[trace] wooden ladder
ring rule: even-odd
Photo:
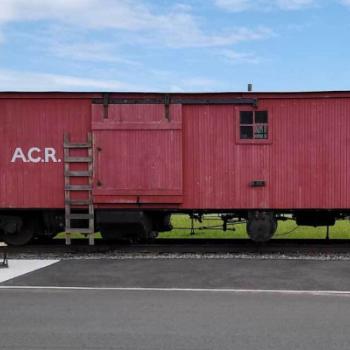
[[[64,161],[65,191],[65,223],[66,245],[71,245],[71,233],[79,233],[83,234],[89,238],[89,245],[94,245],[94,211],[92,191],[93,181],[93,158],[92,137],[91,133],[88,134],[87,141],[82,143],[71,143],[69,133],[64,133]],[[85,156],[73,156],[70,151],[76,151],[79,150],[84,150]],[[83,179],[84,184],[71,184],[71,178],[78,178]],[[73,170],[72,167],[75,164],[83,164],[85,169],[83,170]],[[78,193],[83,194],[84,195],[79,195],[79,199],[74,198]],[[77,219],[80,224],[81,228],[77,224]]]

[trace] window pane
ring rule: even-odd
[[[266,125],[256,125],[254,136],[255,139],[267,139],[268,137],[268,126]]]
[[[240,129],[240,138],[243,139],[253,139],[253,126],[241,126]]]
[[[240,124],[253,124],[253,112],[251,111],[241,111],[240,114]]]
[[[255,123],[259,124],[260,123],[268,123],[268,112],[266,111],[256,111],[255,114]]]

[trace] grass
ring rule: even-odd
[[[222,221],[214,216],[207,216],[202,223],[195,222],[194,226],[195,230],[195,234],[191,235],[190,231],[191,221],[187,215],[177,214],[172,216],[172,222],[174,229],[169,232],[164,232],[159,234],[159,238],[189,238],[193,239],[202,238],[209,238],[222,239],[229,238],[244,239],[249,238],[247,237],[245,224],[238,224],[234,225],[234,231],[232,230],[233,226],[231,225],[228,226],[229,230],[225,232],[222,229]],[[321,239],[326,237],[326,227],[317,227],[297,226],[294,221],[290,220],[286,221],[279,221],[277,231],[274,238],[287,239]],[[338,220],[336,225],[330,227],[330,239],[350,239],[350,223],[346,220]],[[71,238],[84,238],[84,236],[77,234],[72,234]],[[64,233],[60,233],[55,238],[63,238],[65,237]],[[211,227],[211,228],[205,230],[200,228],[204,226]],[[96,236],[97,239],[102,238],[98,232]]]
[[[244,239],[248,238],[245,224],[238,224],[234,225],[234,231],[230,230],[225,232],[222,229],[222,221],[211,216],[203,220],[203,223],[199,223],[195,221],[195,235],[190,235],[190,229],[183,230],[177,228],[182,227],[190,227],[191,223],[187,215],[172,215],[172,222],[174,229],[170,232],[166,232],[160,233],[159,238],[214,238],[218,239],[223,238],[239,238]],[[279,221],[277,231],[274,238],[285,239],[318,239],[325,238],[326,234],[326,227],[319,227],[297,226],[293,220],[286,221]],[[330,238],[335,239],[350,239],[350,223],[346,220],[338,220],[336,225],[330,227]],[[220,226],[206,230],[200,229],[200,226]],[[233,229],[232,224],[228,228]]]

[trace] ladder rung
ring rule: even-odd
[[[65,188],[66,191],[90,191],[92,190],[92,186],[90,185],[66,185]]]
[[[89,228],[66,228],[66,232],[69,233],[80,233],[85,234],[83,233],[89,234],[90,232],[90,234],[94,233],[94,230]]]
[[[92,200],[87,199],[85,200],[66,200],[65,203],[69,205],[89,205],[93,203]]]
[[[64,160],[67,163],[85,163],[83,162],[87,163],[92,162],[92,157],[65,157]]]
[[[90,171],[66,171],[65,174],[65,176],[70,177],[88,177],[92,176],[92,172]]]
[[[65,142],[64,144],[64,148],[91,148],[92,146],[93,145],[89,142],[85,143],[69,143]]]
[[[67,218],[71,220],[74,219],[93,219],[94,217],[94,215],[92,214],[78,213],[74,213],[72,214],[66,215]]]

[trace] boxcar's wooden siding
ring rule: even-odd
[[[41,97],[43,98],[20,98],[0,99],[0,138],[1,142],[0,161],[0,208],[62,208],[64,204],[64,191],[63,186],[64,182],[63,163],[63,132],[69,132],[73,142],[84,140],[90,127],[90,101],[81,99],[56,99]],[[37,147],[41,149],[40,154],[35,152],[35,156],[43,156],[44,149],[48,147],[56,149],[58,162],[41,162],[35,163],[18,161],[10,162],[16,147],[20,147],[27,157],[27,151],[32,147]]]
[[[271,99],[260,99],[258,109],[269,111],[271,139],[271,144],[241,144],[236,142],[239,113],[239,108],[231,106],[184,106],[185,155],[184,206],[190,208],[226,209],[233,208],[270,208],[285,209],[308,208],[350,208],[350,194],[348,190],[350,171],[350,98],[308,98],[284,99],[280,97]],[[248,185],[253,180],[266,180],[266,186],[254,188]]]
[[[256,208],[285,209],[350,209],[350,194],[348,190],[350,171],[350,92],[331,93],[313,93],[193,94],[191,98],[229,98],[253,97],[258,99],[258,109],[269,111],[269,125],[272,138],[269,144],[244,144],[237,142],[237,130],[240,107],[229,105],[174,105],[170,107],[173,119],[170,123],[164,119],[164,105],[110,106],[110,121],[91,119],[91,109],[103,109],[103,105],[92,106],[92,98],[102,98],[102,94],[38,93],[0,94],[0,208],[63,208],[63,134],[70,131],[73,142],[85,140],[88,131],[96,132],[96,141],[101,141],[107,157],[99,166],[106,185],[105,192],[97,188],[98,172],[95,176],[95,194],[100,196],[97,206],[116,208],[141,208],[208,209],[227,210]],[[55,148],[60,163],[35,163],[11,162],[14,150],[19,146],[26,152],[30,147]],[[114,96],[146,98],[153,94],[133,94],[123,93]],[[266,180],[266,186],[255,188],[248,185],[253,180]],[[107,155],[113,153],[114,160]],[[152,142],[152,149],[147,148]]]
[[[255,208],[268,206],[268,186],[252,189],[249,185],[249,181],[260,179],[268,180],[269,145],[240,145],[236,143],[236,118],[237,108],[230,106],[197,106],[193,105],[184,107],[185,135],[185,147],[186,151],[185,162],[185,196],[184,205],[189,207],[216,208]]]

